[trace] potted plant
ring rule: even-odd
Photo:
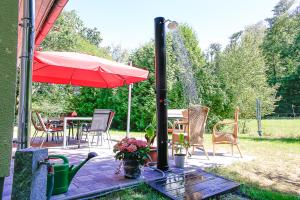
[[[153,164],[157,162],[157,147],[155,146],[153,146],[154,141],[156,137],[156,127],[157,121],[156,123],[156,118],[155,115],[152,119],[152,122],[145,128],[146,134],[145,133],[145,138],[150,149],[150,151],[149,155],[151,159],[148,160],[147,163],[153,163]],[[172,127],[172,124],[169,120],[167,125]]]
[[[174,145],[176,145],[175,148],[176,153],[174,155],[175,166],[179,168],[184,168],[184,164],[187,151],[186,153],[183,153],[182,149],[188,149],[190,147],[189,142],[185,140],[184,136],[185,135],[181,133],[180,135],[179,133],[179,142]]]
[[[145,138],[147,142],[147,144],[150,149],[149,155],[150,159],[146,161],[148,162],[147,163],[153,162],[151,163],[157,162],[157,147],[153,146],[154,141],[156,136],[156,130],[154,126],[153,126],[151,122],[146,128],[145,131],[146,131]]]
[[[117,160],[121,160],[123,162],[124,174],[126,178],[128,178],[135,179],[140,177],[141,173],[141,168],[145,163],[148,158],[149,148],[146,142],[141,140],[137,140],[134,138],[124,138],[119,142],[115,145],[113,150],[116,154],[115,157]]]

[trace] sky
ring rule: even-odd
[[[146,0],[69,0],[65,10],[75,10],[88,28],[97,27],[101,32],[103,39],[102,46],[113,45],[120,45],[124,48],[131,50],[139,47],[154,38],[154,18],[161,16],[167,19],[175,20],[180,23],[187,23],[195,30],[202,50],[206,50],[210,44],[216,42],[221,43],[223,47],[229,42],[228,38],[234,33],[243,29],[248,25],[254,24],[267,18],[272,16],[272,10],[279,0]]]

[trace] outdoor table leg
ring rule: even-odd
[[[76,135],[78,141],[79,138],[79,132],[80,120],[78,120],[77,125],[77,134]]]
[[[80,127],[79,128],[80,124],[80,120],[78,120],[77,125],[77,132],[76,136],[78,141],[78,148],[80,148],[80,144],[81,140],[80,142],[81,139],[79,131]]]

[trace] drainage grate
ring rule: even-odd
[[[189,172],[183,173],[170,173],[164,178],[148,182],[150,186],[172,199],[178,200],[183,199],[191,200],[206,199],[213,197],[230,192],[238,188],[239,184],[230,180],[224,178],[210,173],[205,172],[201,170]]]

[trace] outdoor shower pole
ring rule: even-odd
[[[31,95],[32,89],[31,91],[32,81],[32,66],[34,43],[34,20],[35,0],[23,0],[23,9],[22,24],[19,25],[23,28],[22,35],[22,47],[20,59],[21,59],[21,64],[20,68],[21,72],[20,82],[19,105],[19,114],[18,135],[18,149],[23,149],[28,147],[31,125],[30,121],[31,119]]]
[[[158,151],[157,168],[161,170],[165,171],[169,169],[168,162],[168,145],[167,122],[167,93],[166,70],[166,49],[165,26],[165,19],[162,17],[158,17],[154,19],[155,25],[155,58],[156,92],[156,103],[157,125],[157,145]]]

